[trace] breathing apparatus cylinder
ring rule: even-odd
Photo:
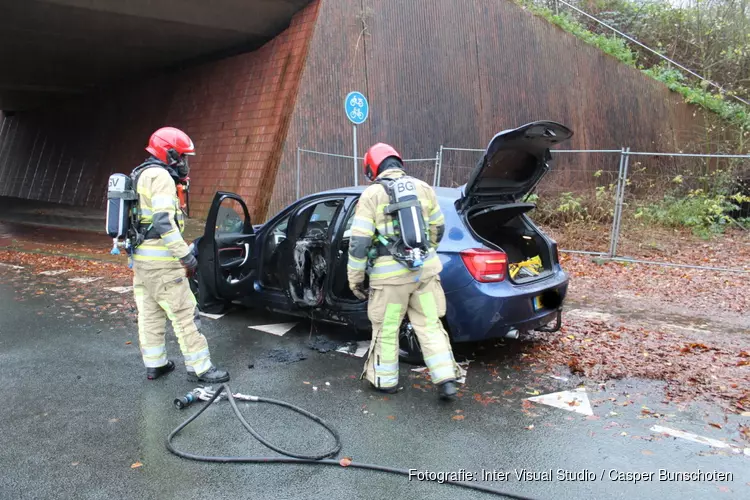
[[[405,261],[411,268],[420,268],[423,264],[423,259],[428,247],[426,232],[426,226],[414,178],[403,176],[392,181],[385,185],[391,203],[385,210],[394,217],[394,227],[398,227],[402,245],[398,245],[405,255],[393,255],[398,259]]]
[[[127,238],[131,222],[131,211],[137,200],[137,194],[133,188],[133,182],[129,175],[122,174],[113,174],[109,178],[107,197],[108,198],[106,214],[106,230],[108,235],[113,238],[113,248],[111,253],[115,254],[119,254],[118,244],[119,240]]]

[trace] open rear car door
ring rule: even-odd
[[[218,191],[215,196],[208,214],[204,234],[198,243],[198,256],[200,280],[199,289],[199,303],[201,310],[206,311],[217,304],[225,303],[252,293],[256,272],[254,253],[256,237],[246,205],[238,195],[232,193]]]
[[[281,256],[286,267],[286,294],[292,306],[299,308],[315,308],[324,304],[331,262],[331,241],[335,229],[340,223],[340,216],[344,202],[344,198],[322,198],[304,205],[292,215],[288,228],[287,238],[294,243],[286,246]]]

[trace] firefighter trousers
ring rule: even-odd
[[[399,333],[403,318],[407,314],[416,334],[433,383],[437,384],[460,377],[460,370],[455,361],[449,339],[440,319],[445,314],[446,308],[445,296],[438,278],[434,277],[422,282],[393,285],[385,284],[371,285],[368,306],[368,316],[372,324],[373,333],[368,356],[362,376],[378,388],[391,388],[397,386],[399,372],[398,355]]]
[[[170,320],[181,350],[186,367],[190,371],[202,376],[212,365],[206,339],[199,331],[199,318],[197,306],[183,268],[153,269],[134,263],[134,293],[138,311],[138,324],[139,342],[144,365],[148,367],[159,367],[167,364],[166,340],[166,319]]]

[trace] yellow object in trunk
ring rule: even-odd
[[[527,260],[516,263],[511,263],[509,266],[509,270],[511,278],[514,279],[522,269],[525,269],[533,275],[535,276],[539,274],[543,269],[541,258],[537,255]]]

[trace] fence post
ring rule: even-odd
[[[630,147],[627,147],[624,156],[624,162],[622,172],[622,182],[619,206],[619,212],[617,216],[617,225],[615,233],[614,231],[610,258],[615,258],[617,255],[617,247],[621,230],[622,212],[624,203],[624,199],[627,186]]]
[[[441,175],[443,160],[443,154],[444,148],[442,144],[439,149],[436,173],[436,180],[435,187],[439,187],[440,185],[441,179]]]
[[[616,234],[618,230],[618,218],[620,202],[620,192],[621,188],[625,156],[624,153],[626,148],[621,147],[620,161],[619,163],[618,176],[615,194],[615,203],[613,216],[613,220],[610,237],[610,244],[608,254],[610,258],[614,257],[614,251]]]
[[[296,157],[296,199],[300,199],[300,161],[301,151],[299,147],[297,148]]]
[[[437,174],[439,166],[440,157],[440,153],[439,150],[436,154],[435,161],[435,165],[433,175],[433,181],[432,186],[435,187],[437,186]]]

